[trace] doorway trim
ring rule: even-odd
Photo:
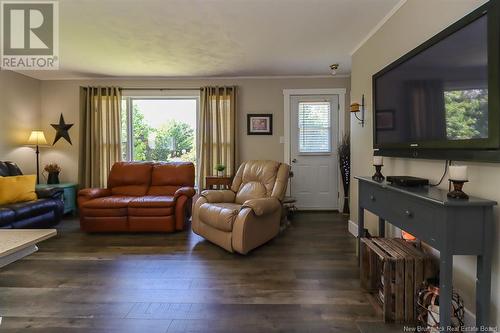
[[[345,107],[346,103],[345,98],[346,92],[346,88],[328,88],[324,89],[283,89],[284,101],[284,162],[291,165],[291,107],[290,100],[292,96],[317,95],[338,95],[339,104],[337,124],[338,142],[340,142],[345,132]],[[339,186],[338,205],[339,209],[341,208],[343,200],[343,191],[341,191]],[[287,186],[287,195],[290,195],[290,186]],[[338,184],[341,184],[340,173],[339,174]],[[290,179],[288,184],[290,185]]]

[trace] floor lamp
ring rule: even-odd
[[[36,168],[37,184],[40,184],[39,175],[39,146],[42,145],[47,145],[47,142],[43,131],[39,130],[33,130],[30,135],[29,139],[28,140],[28,145],[35,146],[36,160]]]

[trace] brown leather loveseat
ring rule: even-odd
[[[97,188],[82,189],[78,195],[78,203],[80,211],[80,226],[83,231],[92,232],[172,232],[184,229],[185,223],[190,218],[192,197],[195,193],[194,186],[195,172],[193,163],[177,162],[164,163],[136,162],[118,162],[112,168],[108,180],[108,185],[107,189]]]

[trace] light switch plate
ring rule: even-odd
[[[280,144],[284,144],[285,142],[285,137],[284,136],[280,136]]]

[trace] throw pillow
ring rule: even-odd
[[[10,204],[14,203],[30,201],[36,200],[37,196],[35,192],[36,180],[36,175],[25,175],[21,176],[16,176],[0,177],[0,205]]]

